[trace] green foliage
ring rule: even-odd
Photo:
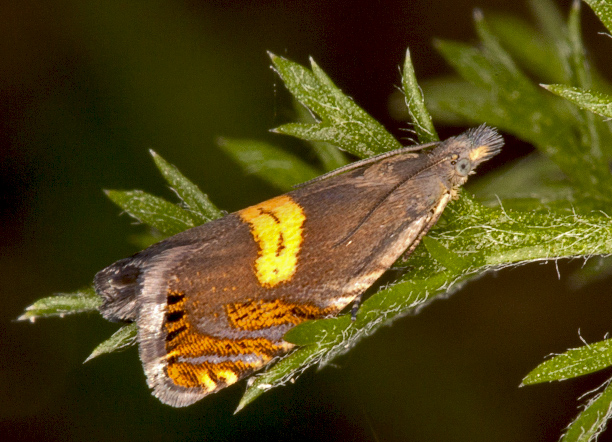
[[[105,192],[109,198],[131,216],[142,223],[148,225],[157,230],[164,236],[170,236],[181,232],[197,225],[193,215],[182,208],[163,199],[139,190],[125,191],[109,190]]]
[[[584,0],[593,10],[598,16],[608,30],[612,30],[612,3],[608,0]]]
[[[324,171],[328,172],[341,167],[347,164],[348,160],[343,151],[329,143],[325,142],[313,141],[306,140],[316,155],[321,164]],[[294,100],[294,107],[296,115],[296,120],[301,123],[308,124],[313,124],[318,122],[309,110],[296,100]]]
[[[507,251],[501,259],[511,263],[515,254],[549,246],[565,237],[565,244],[548,251],[548,255],[559,257],[571,242],[571,249],[579,243],[571,241],[585,235],[595,235],[602,244],[610,242],[607,212],[612,201],[612,177],[609,167],[612,157],[612,127],[610,122],[597,116],[612,117],[612,88],[588,62],[582,41],[579,16],[581,3],[574,1],[567,22],[549,0],[532,0],[531,5],[541,32],[517,18],[495,17],[487,23],[480,12],[475,13],[476,28],[481,40],[480,46],[444,41],[437,44],[439,50],[461,77],[433,81],[424,87],[428,109],[440,120],[455,124],[459,122],[477,123],[485,121],[532,143],[540,153],[511,166],[481,181],[477,188],[491,202],[493,195],[502,200],[505,208],[520,209],[520,219],[507,209],[505,214],[521,222],[522,227],[545,228],[547,212],[557,220],[549,228],[555,230],[564,225],[570,228],[547,241],[537,233],[523,251]],[[607,340],[563,353],[539,365],[523,380],[524,384],[566,379],[609,367],[612,363],[611,341]],[[604,429],[612,407],[612,395],[609,385],[601,394],[591,400],[565,433],[563,441],[592,441]],[[573,285],[588,283],[602,274],[611,274],[611,259],[596,259],[572,277]],[[585,0],[608,28],[612,31],[612,0]],[[574,250],[583,256],[610,253],[599,250],[592,252]],[[538,86],[531,78],[554,83]],[[531,216],[524,217],[525,211],[531,211]]]
[[[608,208],[612,197],[608,190],[612,185],[608,164],[612,156],[612,138],[609,123],[560,100],[543,90],[525,74],[514,60],[529,62],[532,58],[528,56],[531,45],[520,47],[525,35],[535,34],[525,22],[516,28],[520,38],[511,45],[503,43],[513,38],[507,24],[498,19],[487,23],[481,13],[476,13],[476,28],[481,38],[481,44],[477,46],[447,41],[436,42],[441,53],[460,75],[462,79],[443,80],[430,83],[425,87],[427,106],[434,116],[455,124],[459,122],[474,124],[484,121],[531,143],[556,164],[579,195],[571,201],[587,209]],[[545,47],[556,48],[553,53],[549,48],[546,54],[546,65],[564,67],[562,78],[575,82],[575,87],[589,82],[588,72],[594,69],[585,65],[584,52],[577,36],[577,7],[572,12],[572,28],[565,25],[557,12],[546,2],[533,1],[534,8],[539,11],[546,10],[546,15],[538,15],[538,22],[545,31]],[[550,71],[543,72],[544,78],[550,78]],[[504,30],[498,36],[496,27],[500,27]]]
[[[541,364],[528,374],[523,380],[524,385],[534,384],[548,381],[563,380],[594,372],[605,368],[612,365],[612,339],[608,339],[599,342],[590,344],[586,346],[570,350],[554,357]]]
[[[162,175],[184,203],[186,209],[188,209],[191,216],[197,224],[203,223],[222,217],[224,212],[214,206],[207,196],[200,191],[199,188],[178,171],[176,167],[167,162],[152,150],[150,152],[154,159],[155,163]]]
[[[587,403],[585,408],[568,427],[560,442],[588,442],[597,440],[597,437],[605,430],[606,425],[612,414],[612,408],[610,405],[612,402],[612,387],[609,383],[602,393],[595,396]]]
[[[407,50],[403,71],[402,80],[403,91],[405,98],[406,106],[410,115],[411,120],[419,141],[422,144],[439,141],[438,136],[429,113],[426,109],[423,94],[418,84],[412,63],[409,50]]]
[[[299,123],[289,123],[276,128],[276,132],[294,136],[309,141],[322,141],[327,142],[360,157],[367,157],[401,147],[400,143],[375,120],[353,102],[351,98],[343,94],[311,58],[311,70],[278,56],[271,54],[271,58],[275,68],[287,87],[297,100],[321,118],[321,121],[313,124]]]
[[[541,85],[547,90],[573,103],[582,108],[591,112],[608,118],[612,117],[612,96],[597,91],[557,84],[551,85]]]
[[[137,332],[138,330],[136,322],[122,327],[109,338],[98,345],[84,362],[88,362],[90,360],[103,354],[114,352],[131,346],[136,344]]]
[[[142,223],[155,229],[164,236],[170,236],[222,216],[224,212],[216,208],[204,193],[194,184],[181,174],[176,167],[167,162],[153,151],[149,151],[162,175],[174,190],[182,201],[183,206],[171,203],[164,199],[139,190],[126,191],[110,190],[106,191],[107,196],[127,213]]]
[[[92,287],[72,293],[66,294],[59,294],[52,296],[39,299],[31,305],[26,308],[24,314],[17,319],[22,320],[28,320],[33,322],[40,317],[47,317],[56,316],[63,317],[66,315],[71,314],[97,311],[101,303],[101,300]]]
[[[243,167],[246,172],[258,176],[280,189],[287,189],[297,182],[304,182],[314,178],[322,173],[298,157],[280,148],[267,143],[250,140],[243,140],[220,138],[216,144]]]
[[[289,382],[311,365],[324,365],[373,332],[438,295],[454,291],[472,277],[486,271],[530,262],[612,254],[612,228],[606,212],[612,202],[612,178],[609,167],[612,156],[612,125],[590,111],[609,117],[611,87],[588,65],[580,35],[579,4],[575,2],[567,22],[550,1],[534,0],[532,4],[541,33],[524,21],[500,16],[487,22],[480,11],[475,14],[476,29],[481,41],[477,46],[451,41],[439,41],[436,47],[461,76],[428,82],[424,97],[416,81],[408,52],[402,80],[407,112],[421,143],[438,140],[428,110],[441,122],[479,124],[484,121],[533,144],[539,153],[501,170],[481,182],[478,193],[494,205],[488,208],[463,194],[448,207],[440,221],[406,262],[399,263],[408,271],[392,284],[381,288],[363,303],[354,322],[349,315],[303,323],[284,335],[297,349],[252,380],[238,408],[243,408],[268,389]],[[330,144],[362,158],[401,147],[398,141],[340,90],[312,60],[310,69],[271,54],[275,68],[294,97],[305,107],[297,109],[301,122],[285,124],[274,130],[311,142],[324,170],[343,165],[346,159]],[[157,166],[184,203],[180,206],[140,191],[108,191],[109,197],[130,215],[167,236],[223,215],[200,191],[175,168],[153,153]],[[267,144],[251,141],[223,139],[220,146],[248,171],[284,190],[321,172],[300,159]],[[541,364],[525,378],[524,384],[563,379],[588,373],[611,365],[608,340],[579,349],[574,349]],[[592,440],[605,426],[612,400],[609,387],[593,399],[567,430],[564,441]],[[100,302],[90,289],[86,296],[68,295],[42,299],[27,309],[21,319],[94,310]],[[134,325],[122,329],[93,351],[91,358],[130,344],[136,333]],[[612,21],[612,0],[587,0],[609,28]],[[608,259],[589,269],[587,279],[611,266]],[[533,78],[563,84],[540,87]]]

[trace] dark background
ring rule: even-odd
[[[577,397],[608,379],[610,371],[570,381],[520,388],[521,378],[551,353],[598,340],[610,331],[609,279],[575,292],[568,289],[566,276],[581,263],[559,263],[560,281],[554,264],[530,265],[483,276],[449,299],[433,303],[417,316],[407,317],[382,330],[322,371],[310,370],[293,384],[268,393],[237,415],[231,415],[245,387],[242,382],[183,410],[164,406],[149,394],[135,348],[81,365],[94,347],[118,328],[95,315],[40,320],[33,324],[14,321],[29,303],[55,292],[70,292],[90,284],[96,271],[138,250],[125,239],[141,230],[103,195],[102,188],[141,189],[172,199],[147,150],[153,148],[192,179],[222,208],[233,211],[279,193],[241,170],[214,147],[216,136],[259,138],[291,147],[299,144],[285,137],[269,134],[268,129],[286,122],[291,110],[287,92],[270,69],[266,49],[305,64],[311,55],[334,81],[399,138],[407,124],[390,119],[387,99],[400,82],[399,67],[409,46],[420,79],[451,72],[431,46],[434,37],[473,41],[472,8],[529,16],[526,4],[503,1],[443,0],[348,2],[302,1],[291,2],[105,1],[58,0],[47,5],[28,0],[0,5],[0,78],[1,282],[0,433],[4,440],[243,440],[486,441],[554,441],[577,412]],[[596,33],[604,29],[586,5],[583,12],[585,35],[595,62],[606,71],[612,40]],[[511,139],[497,165],[528,151],[528,147]],[[444,136],[460,129],[440,128]]]

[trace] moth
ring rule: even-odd
[[[139,351],[149,387],[163,403],[177,407],[187,406],[249,375],[292,348],[282,337],[291,328],[307,320],[333,316],[358,299],[402,254],[409,255],[439,218],[445,208],[478,165],[496,155],[504,143],[497,130],[483,125],[441,142],[406,147],[348,165],[304,184],[293,191],[168,238],[128,258],[116,262],[98,273],[95,278],[95,290],[104,299],[99,311],[110,321],[137,322]]]

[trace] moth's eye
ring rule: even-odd
[[[467,158],[463,158],[456,162],[455,167],[457,173],[463,176],[467,176],[470,173],[471,169],[471,163],[469,159]]]

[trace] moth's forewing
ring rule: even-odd
[[[419,155],[407,152],[366,161],[338,174],[308,184],[294,191],[174,236],[126,260],[119,261],[96,275],[96,289],[106,300],[101,310],[107,319],[138,320],[140,353],[150,387],[162,402],[175,406],[185,406],[248,375],[292,347],[281,338],[291,328],[302,321],[336,314],[366,289],[407,249],[412,249],[440,215],[453,194],[456,184],[452,183],[453,169],[448,151],[456,141],[451,140],[427,153]]]

